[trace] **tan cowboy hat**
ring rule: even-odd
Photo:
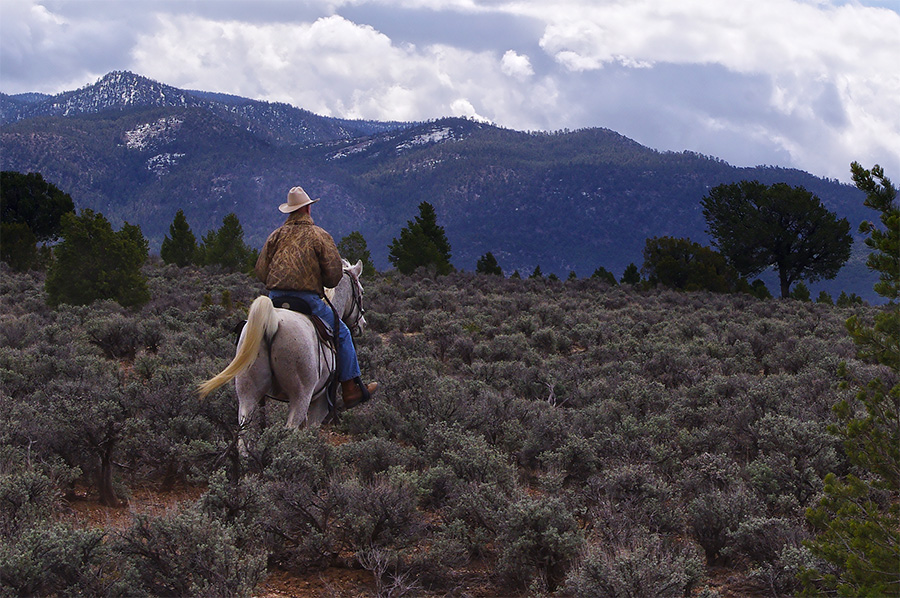
[[[320,200],[318,199],[312,200],[305,191],[300,187],[298,186],[291,189],[287,198],[287,202],[279,206],[279,210],[283,213],[290,213]]]

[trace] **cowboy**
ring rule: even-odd
[[[341,258],[331,235],[313,223],[310,213],[311,205],[320,199],[312,200],[302,188],[298,186],[290,190],[286,203],[280,205],[278,210],[288,215],[285,223],[270,234],[261,251],[255,267],[255,274],[265,285],[274,304],[278,306],[287,298],[297,298],[306,303],[312,313],[330,325],[336,319],[340,324],[336,332],[339,368],[338,377],[341,382],[342,396],[345,408],[350,408],[368,400],[377,388],[378,382],[363,384],[351,333],[345,323],[335,316],[333,311],[323,300],[325,287],[334,288],[343,275]]]

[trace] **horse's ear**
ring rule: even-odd
[[[358,260],[357,263],[351,266],[350,270],[355,277],[358,278],[362,272],[363,266],[361,260]]]

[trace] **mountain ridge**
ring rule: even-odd
[[[606,128],[540,133],[514,131],[479,121],[450,117],[427,122],[387,123],[333,119],[290,106],[207,92],[181,90],[126,72],[112,72],[93,85],[40,100],[0,95],[0,119],[4,152],[0,160],[3,170],[37,171],[72,195],[77,207],[100,210],[114,222],[138,223],[156,250],[178,209],[183,209],[197,237],[218,226],[227,212],[237,213],[249,244],[258,246],[283,217],[275,208],[290,187],[300,184],[313,195],[327,200],[316,206],[315,219],[338,239],[356,229],[363,233],[378,268],[387,268],[387,245],[416,214],[421,200],[433,204],[451,242],[455,266],[471,270],[479,257],[490,250],[508,275],[515,269],[526,276],[538,265],[544,273],[589,275],[600,265],[618,274],[630,263],[641,264],[644,241],[651,236],[677,236],[708,244],[699,202],[711,186],[746,179],[805,186],[855,228],[867,215],[858,189],[797,170],[774,167],[741,168],[694,152],[659,152]],[[830,292],[851,291],[868,298],[872,279],[864,268],[865,248],[857,242],[852,262],[834,283],[822,283]]]

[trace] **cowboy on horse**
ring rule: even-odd
[[[311,198],[300,186],[291,189],[285,202],[278,207],[280,211],[288,215],[285,223],[270,234],[261,251],[254,270],[257,276],[265,285],[274,307],[294,307],[300,304],[300,310],[318,317],[328,324],[337,323],[333,332],[337,341],[338,371],[344,407],[350,408],[367,401],[377,388],[378,382],[363,383],[350,329],[335,313],[330,305],[326,304],[325,287],[336,287],[343,275],[342,261],[332,236],[323,229],[315,225],[310,214],[311,205],[320,200]]]

